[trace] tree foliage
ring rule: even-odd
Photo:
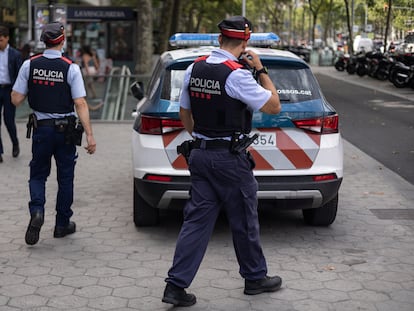
[[[327,44],[329,38],[335,39],[338,32],[349,37],[348,45],[352,48],[352,39],[355,35],[363,33],[366,25],[372,26],[373,32],[367,35],[385,40],[391,37],[399,40],[407,30],[414,28],[410,21],[414,21],[414,0],[277,0],[246,0],[246,15],[252,22],[254,26],[254,31],[271,31],[277,33],[286,42],[290,44],[304,41],[315,42],[317,38]],[[168,39],[174,32],[217,32],[217,23],[226,16],[242,15],[242,0],[112,0],[112,5],[124,5],[136,7],[137,12],[142,11],[142,3],[152,4],[152,15],[145,18],[146,24],[152,21],[154,53],[161,53],[169,48]],[[145,45],[138,43],[137,49],[140,56]],[[353,34],[354,26],[357,31]]]

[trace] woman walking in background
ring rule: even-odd
[[[94,85],[94,79],[98,72],[99,68],[99,61],[96,55],[95,51],[92,50],[90,46],[83,46],[81,49],[81,64],[82,72],[84,76],[88,91],[89,91],[92,99],[96,98],[96,91]]]

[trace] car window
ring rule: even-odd
[[[179,101],[179,98],[184,78],[185,73],[185,69],[175,70],[169,70],[167,69],[165,73],[162,91],[161,94],[161,99],[173,101]]]
[[[406,36],[404,40],[406,44],[407,43],[414,43],[414,34],[410,34]]]
[[[148,85],[147,91],[147,95],[151,100],[155,95],[157,90],[160,83],[161,75],[163,71],[163,65],[161,61],[158,61],[158,62],[154,70],[154,72],[152,76]]]
[[[313,76],[308,68],[285,65],[274,65],[268,65],[269,75],[277,88],[280,98],[283,103],[294,103],[308,101],[320,98],[319,88]],[[188,64],[185,66],[173,66],[166,69],[164,73],[161,94],[161,99],[169,101],[179,101],[179,99],[186,69]]]
[[[319,88],[314,78],[309,69],[276,66],[268,67],[269,75],[273,82],[277,90],[282,103],[294,103],[312,100],[320,98]]]

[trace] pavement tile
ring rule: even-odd
[[[93,122],[98,147],[96,155],[89,156],[80,147],[75,182],[74,220],[79,230],[75,234],[61,239],[53,239],[54,215],[54,203],[57,187],[54,167],[48,180],[45,222],[37,245],[29,248],[23,240],[29,217],[27,208],[28,194],[27,184],[30,156],[30,142],[25,140],[25,122],[18,122],[17,126],[21,140],[21,155],[15,159],[8,154],[9,144],[6,138],[4,160],[0,168],[0,311],[15,310],[52,311],[139,310],[170,310],[171,306],[161,302],[165,276],[171,264],[176,240],[182,220],[181,212],[162,212],[160,226],[152,228],[135,228],[132,221],[132,182],[130,140],[132,125],[128,122]],[[339,195],[338,219],[328,228],[307,227],[303,223],[300,211],[284,212],[265,207],[260,211],[261,235],[270,275],[279,274],[284,279],[281,291],[254,296],[243,295],[244,283],[238,272],[238,267],[226,221],[219,219],[201,267],[189,291],[197,295],[198,303],[188,310],[323,311],[327,310],[414,311],[414,221],[407,219],[379,219],[370,209],[412,209],[414,205],[414,185],[410,184],[352,145],[344,141],[344,178]],[[316,67],[319,73],[338,77],[333,68]],[[356,81],[374,87],[375,82],[365,79]],[[380,84],[381,88],[386,90],[387,86]],[[349,80],[346,74],[340,77]]]

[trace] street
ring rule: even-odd
[[[339,113],[340,121],[340,129],[344,138],[410,182],[414,185],[414,90],[407,88],[400,93],[412,91],[412,96],[411,100],[398,97],[376,90],[370,89],[340,80],[334,79],[330,76],[324,75],[316,75],[326,97]],[[353,78],[356,83],[365,79],[373,79],[366,77],[362,78],[353,74]],[[380,85],[392,85],[387,81],[376,81]],[[336,72],[338,76],[348,74],[345,72]],[[395,88],[395,93],[401,91]]]
[[[90,156],[80,147],[75,184],[74,220],[78,229],[76,233],[62,239],[53,239],[56,180],[55,169],[48,181],[45,222],[37,245],[30,247],[25,244],[24,235],[29,219],[27,207],[30,142],[25,139],[25,122],[17,123],[21,141],[21,155],[16,159],[12,158],[7,145],[0,171],[0,310],[67,310],[76,311],[99,310],[171,310],[171,306],[161,302],[167,271],[172,261],[176,238],[181,224],[181,213],[177,211],[163,212],[160,227],[136,228],[132,220],[132,172],[130,139],[132,130],[130,122],[108,123],[95,121],[93,125],[98,146],[97,154]],[[300,211],[284,212],[266,208],[260,210],[261,237],[270,275],[278,274],[284,279],[281,291],[254,296],[243,295],[243,281],[239,274],[230,234],[225,220],[221,218],[218,222],[199,272],[189,290],[197,296],[197,304],[187,310],[323,311],[332,310],[412,311],[414,306],[414,216],[412,208],[414,204],[414,186],[345,140],[344,178],[339,195],[338,215],[334,224],[327,228],[304,226]]]

